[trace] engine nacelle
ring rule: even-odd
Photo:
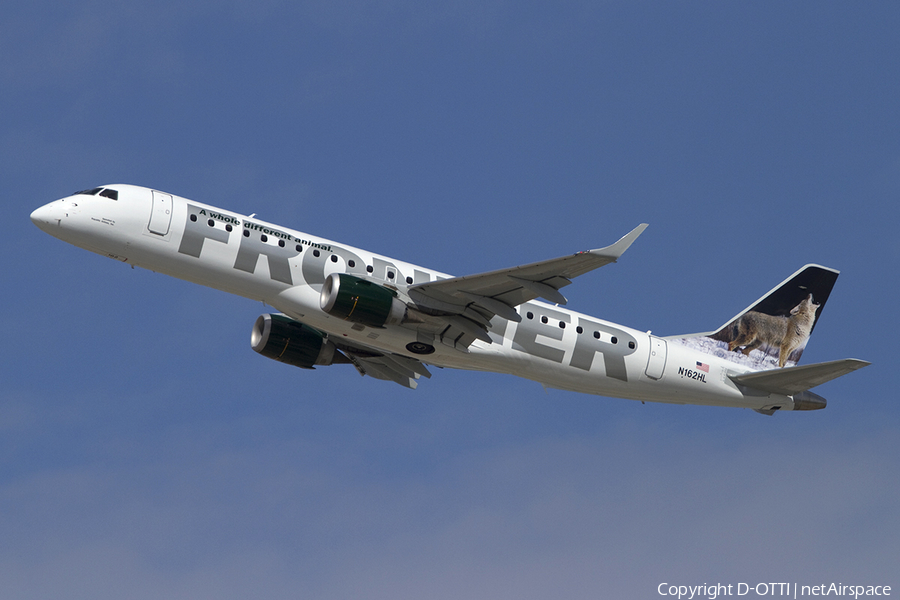
[[[333,273],[326,278],[323,285],[320,298],[320,307],[328,314],[353,322],[380,329],[387,324],[394,324],[402,322],[407,309],[406,305],[398,299],[395,292],[381,285],[344,273]]]
[[[334,344],[325,339],[324,334],[304,324],[279,314],[264,314],[257,318],[251,333],[251,343],[253,350],[269,358],[298,367],[310,369],[317,365],[330,365],[335,361],[336,348]]]

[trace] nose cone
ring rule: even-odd
[[[59,227],[60,222],[58,201],[42,206],[31,213],[30,217],[33,223],[42,230],[48,233],[52,233],[52,230]]]

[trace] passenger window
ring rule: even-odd
[[[629,341],[628,346],[631,349],[635,349],[636,347],[636,346],[635,342],[631,341]]]
[[[395,275],[394,272],[389,271],[387,274],[388,278],[390,279],[394,279]]]
[[[615,336],[611,338],[611,343],[613,344],[617,344],[618,341],[616,336],[615,338]]]
[[[351,260],[348,261],[348,265],[350,268],[354,268],[355,266],[355,261],[351,259]]]
[[[215,224],[214,220],[210,219],[208,221],[208,226],[213,227],[215,226]]]
[[[233,229],[232,225],[228,224],[226,224],[226,231],[229,232],[229,233],[233,231]]]
[[[566,325],[565,326],[565,322],[561,321],[559,323],[559,327],[562,329],[564,329]]]
[[[529,311],[529,312],[526,313],[527,320],[528,319],[530,320],[533,319],[533,313]]]
[[[335,263],[338,262],[338,258],[337,255],[331,255],[330,260]]]
[[[299,253],[303,252],[302,251],[302,246],[301,244],[297,244],[296,247],[296,251]]]
[[[366,270],[369,273],[373,273],[374,269],[372,265],[367,265]]]
[[[541,318],[541,322],[545,324],[549,323],[548,322],[548,317],[546,316],[542,316]]]
[[[581,326],[577,326],[576,328],[576,332],[579,334],[581,334],[583,333],[583,329]]]
[[[593,333],[593,337],[596,339],[600,339],[600,332],[598,331],[594,331]]]
[[[242,231],[244,232],[243,233],[244,237],[250,237],[250,231],[246,229]]]
[[[318,249],[314,249],[313,254],[315,257],[319,257],[320,256],[320,252]]]
[[[266,243],[268,239],[266,234],[261,234],[260,238],[262,242]]]
[[[279,247],[284,248],[285,246],[285,241],[280,239],[278,243]]]
[[[190,217],[190,219],[192,222],[196,222],[197,220],[197,215],[195,214],[191,214]]]
[[[412,284],[413,282],[413,278],[411,277],[406,277],[406,283],[408,284]]]

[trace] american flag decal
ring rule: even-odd
[[[709,373],[709,365],[698,361],[696,363],[696,369],[704,372]]]

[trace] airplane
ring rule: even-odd
[[[804,266],[721,327],[706,333],[661,337],[569,310],[560,290],[585,273],[617,261],[648,225],[642,223],[612,245],[557,258],[468,276],[456,277],[240,214],[145,187],[116,184],[84,190],[42,206],[30,218],[43,231],[66,242],[116,260],[262,302],[278,311],[257,318],[251,330],[251,347],[265,357],[304,369],[348,363],[361,374],[415,388],[422,377],[431,378],[428,366],[506,373],[539,382],[548,388],[651,402],[748,408],[767,415],[786,410],[814,410],[826,407],[826,400],[809,389],[871,364],[859,359],[845,359],[801,366],[797,364],[839,274],[836,270],[817,265]]]

